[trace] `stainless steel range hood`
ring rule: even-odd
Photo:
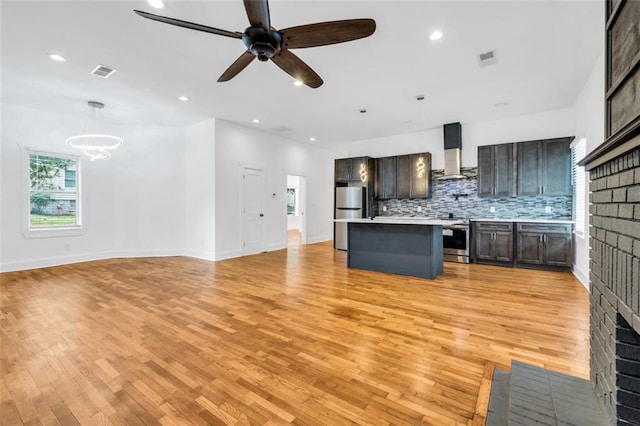
[[[458,122],[444,125],[444,175],[438,179],[442,180],[461,179],[467,178],[461,173],[461,124]]]

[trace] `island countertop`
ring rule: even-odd
[[[334,219],[334,222],[349,223],[374,224],[408,225],[439,226],[446,226],[467,223],[463,220],[457,219],[434,219],[411,217],[398,217],[378,216],[373,219],[367,218],[336,219]]]

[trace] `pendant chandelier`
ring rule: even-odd
[[[114,135],[100,134],[97,130],[97,114],[99,110],[104,108],[104,104],[96,101],[88,101],[89,111],[85,124],[83,133],[75,136],[70,137],[66,140],[66,144],[74,148],[79,149],[92,161],[99,159],[109,159],[111,156],[110,150],[114,150],[123,144],[123,139]]]

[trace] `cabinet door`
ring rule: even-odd
[[[513,232],[494,232],[494,252],[495,260],[505,262],[513,262]]]
[[[544,264],[544,245],[542,241],[543,235],[544,234],[528,232],[518,232],[517,237],[517,263],[539,264],[538,265]]]
[[[396,157],[396,198],[410,198],[411,194],[410,182],[412,173],[411,160],[411,155],[402,155]]]
[[[572,263],[572,238],[571,234],[545,234],[545,250],[546,264],[548,265],[555,266],[570,267]]]
[[[541,189],[541,176],[542,172],[541,149],[541,145],[540,141],[535,141],[531,142],[522,142],[517,144],[518,157],[517,168],[517,183],[518,195],[538,195]]]
[[[542,165],[543,174],[542,175],[542,193],[545,195],[572,195],[571,178],[571,153],[570,146],[571,138],[563,138],[561,139],[552,139],[542,141],[543,160]]]
[[[493,231],[482,231],[478,230],[476,233],[475,238],[476,259],[483,260],[495,260],[494,252],[493,245],[494,247],[493,235]]]
[[[502,197],[509,197],[513,195],[513,175],[513,144],[501,144],[494,146],[494,195]]]
[[[429,153],[423,153],[421,154],[415,154],[411,155],[411,173],[410,198],[429,198],[429,187],[431,164],[431,157]]]
[[[494,145],[489,146],[478,146],[478,196],[482,197],[485,196],[493,196],[494,194],[495,183],[494,170]]]
[[[360,181],[364,183],[368,182],[369,174],[367,162],[367,157],[359,157],[351,159],[351,166],[350,179],[353,181]]]
[[[336,159],[335,162],[335,181],[349,181],[351,177],[351,163],[352,163],[351,159]]]
[[[380,199],[387,199],[396,198],[396,157],[385,157],[378,160],[378,174],[380,181],[378,186]]]

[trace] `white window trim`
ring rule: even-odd
[[[21,192],[22,204],[21,213],[22,233],[25,238],[45,238],[75,236],[84,235],[86,231],[82,217],[82,204],[81,199],[82,183],[81,158],[80,156],[48,151],[40,149],[28,148],[24,148],[22,154],[21,180],[22,184]],[[43,228],[32,228],[30,225],[30,213],[31,209],[30,196],[30,155],[40,155],[75,160],[77,165],[76,182],[77,199],[76,197],[76,213],[78,224],[73,226],[67,226]]]

